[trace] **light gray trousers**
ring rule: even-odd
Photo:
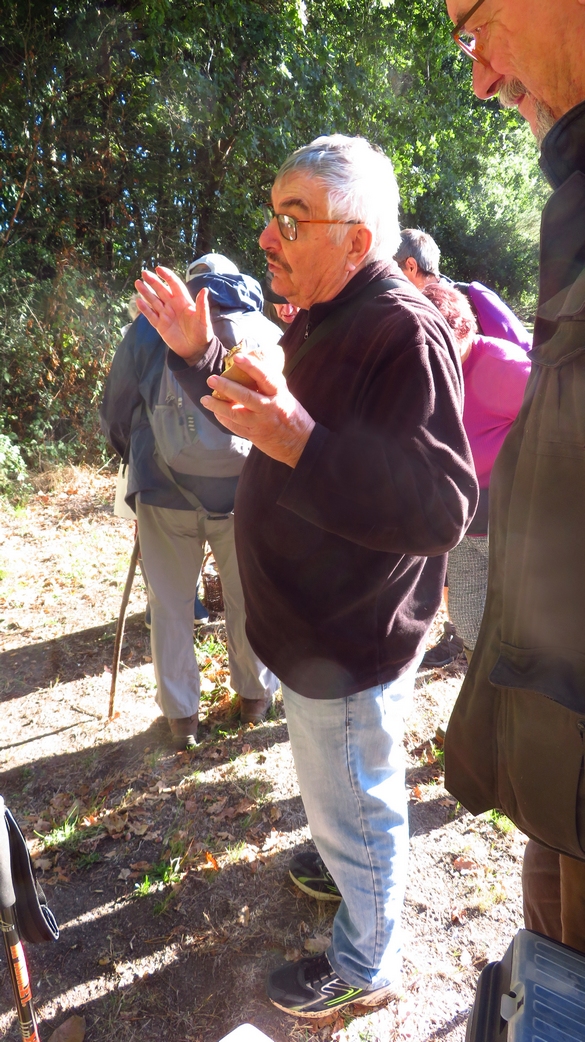
[[[148,586],[152,625],[151,646],[157,689],[156,701],[166,718],[184,718],[197,713],[200,695],[199,673],[194,652],[193,627],[193,605],[206,542],[210,545],[221,578],[225,610],[231,686],[243,699],[259,699],[278,690],[279,681],[256,657],[245,634],[245,609],[235,550],[233,513],[222,519],[215,519],[204,510],[176,510],[141,504],[137,498],[136,505],[141,553]]]

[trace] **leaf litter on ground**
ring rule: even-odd
[[[412,837],[405,916],[404,998],[376,1011],[355,1007],[322,1023],[299,1024],[266,1002],[263,981],[270,967],[327,945],[335,908],[304,896],[293,885],[286,870],[290,853],[310,843],[279,701],[276,718],[256,728],[240,729],[233,717],[223,624],[197,634],[199,660],[212,687],[202,698],[201,746],[181,755],[169,749],[164,724],[158,721],[148,635],[143,625],[144,591],[139,575],[131,595],[119,683],[118,718],[105,727],[108,691],[100,676],[110,666],[115,622],[133,540],[132,523],[111,516],[113,474],[81,471],[74,496],[47,493],[47,503],[35,496],[26,511],[7,517],[0,541],[0,564],[7,572],[1,591],[0,696],[12,745],[0,750],[2,789],[27,834],[37,870],[63,928],[60,944],[29,949],[45,1035],[68,1014],[85,1013],[94,1042],[159,1042],[169,1023],[176,1038],[214,1042],[243,1019],[252,1021],[277,1042],[318,1039],[426,1042],[429,1037],[461,1042],[478,972],[486,962],[501,955],[521,922],[520,874],[524,838],[493,820],[473,819],[446,793],[434,735],[447,718],[465,667],[461,662],[419,678],[404,737]],[[0,1030],[10,1042],[17,1037],[13,1014],[0,1012]],[[10,992],[0,978],[0,1009],[11,1010]],[[132,900],[138,883],[151,879],[139,901]],[[35,658],[35,645],[49,649]],[[73,575],[69,561],[82,562]]]

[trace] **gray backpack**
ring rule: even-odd
[[[157,458],[161,457],[169,468],[178,473],[189,475],[216,477],[230,477],[238,475],[251,446],[249,442],[217,428],[204,414],[203,410],[194,403],[183,390],[166,363],[163,370],[157,402],[153,411],[147,410],[157,447]]]

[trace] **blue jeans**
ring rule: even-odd
[[[398,680],[342,698],[317,700],[307,698],[282,685],[287,722],[300,790],[313,839],[343,898],[334,920],[332,943],[327,953],[334,971],[348,984],[371,991],[398,982],[401,966],[400,918],[405,888],[408,851],[408,825],[402,745],[405,698],[412,693],[419,658]]]

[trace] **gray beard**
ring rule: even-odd
[[[536,118],[535,136],[539,145],[541,145],[544,138],[556,121],[555,117],[549,107],[543,103],[534,99]],[[521,95],[530,94],[520,80],[513,80],[503,85],[499,93],[499,102],[502,107],[514,107],[516,98]]]
[[[536,132],[535,134],[538,144],[541,145],[544,139],[556,121],[552,112],[547,106],[540,102],[536,102]]]

